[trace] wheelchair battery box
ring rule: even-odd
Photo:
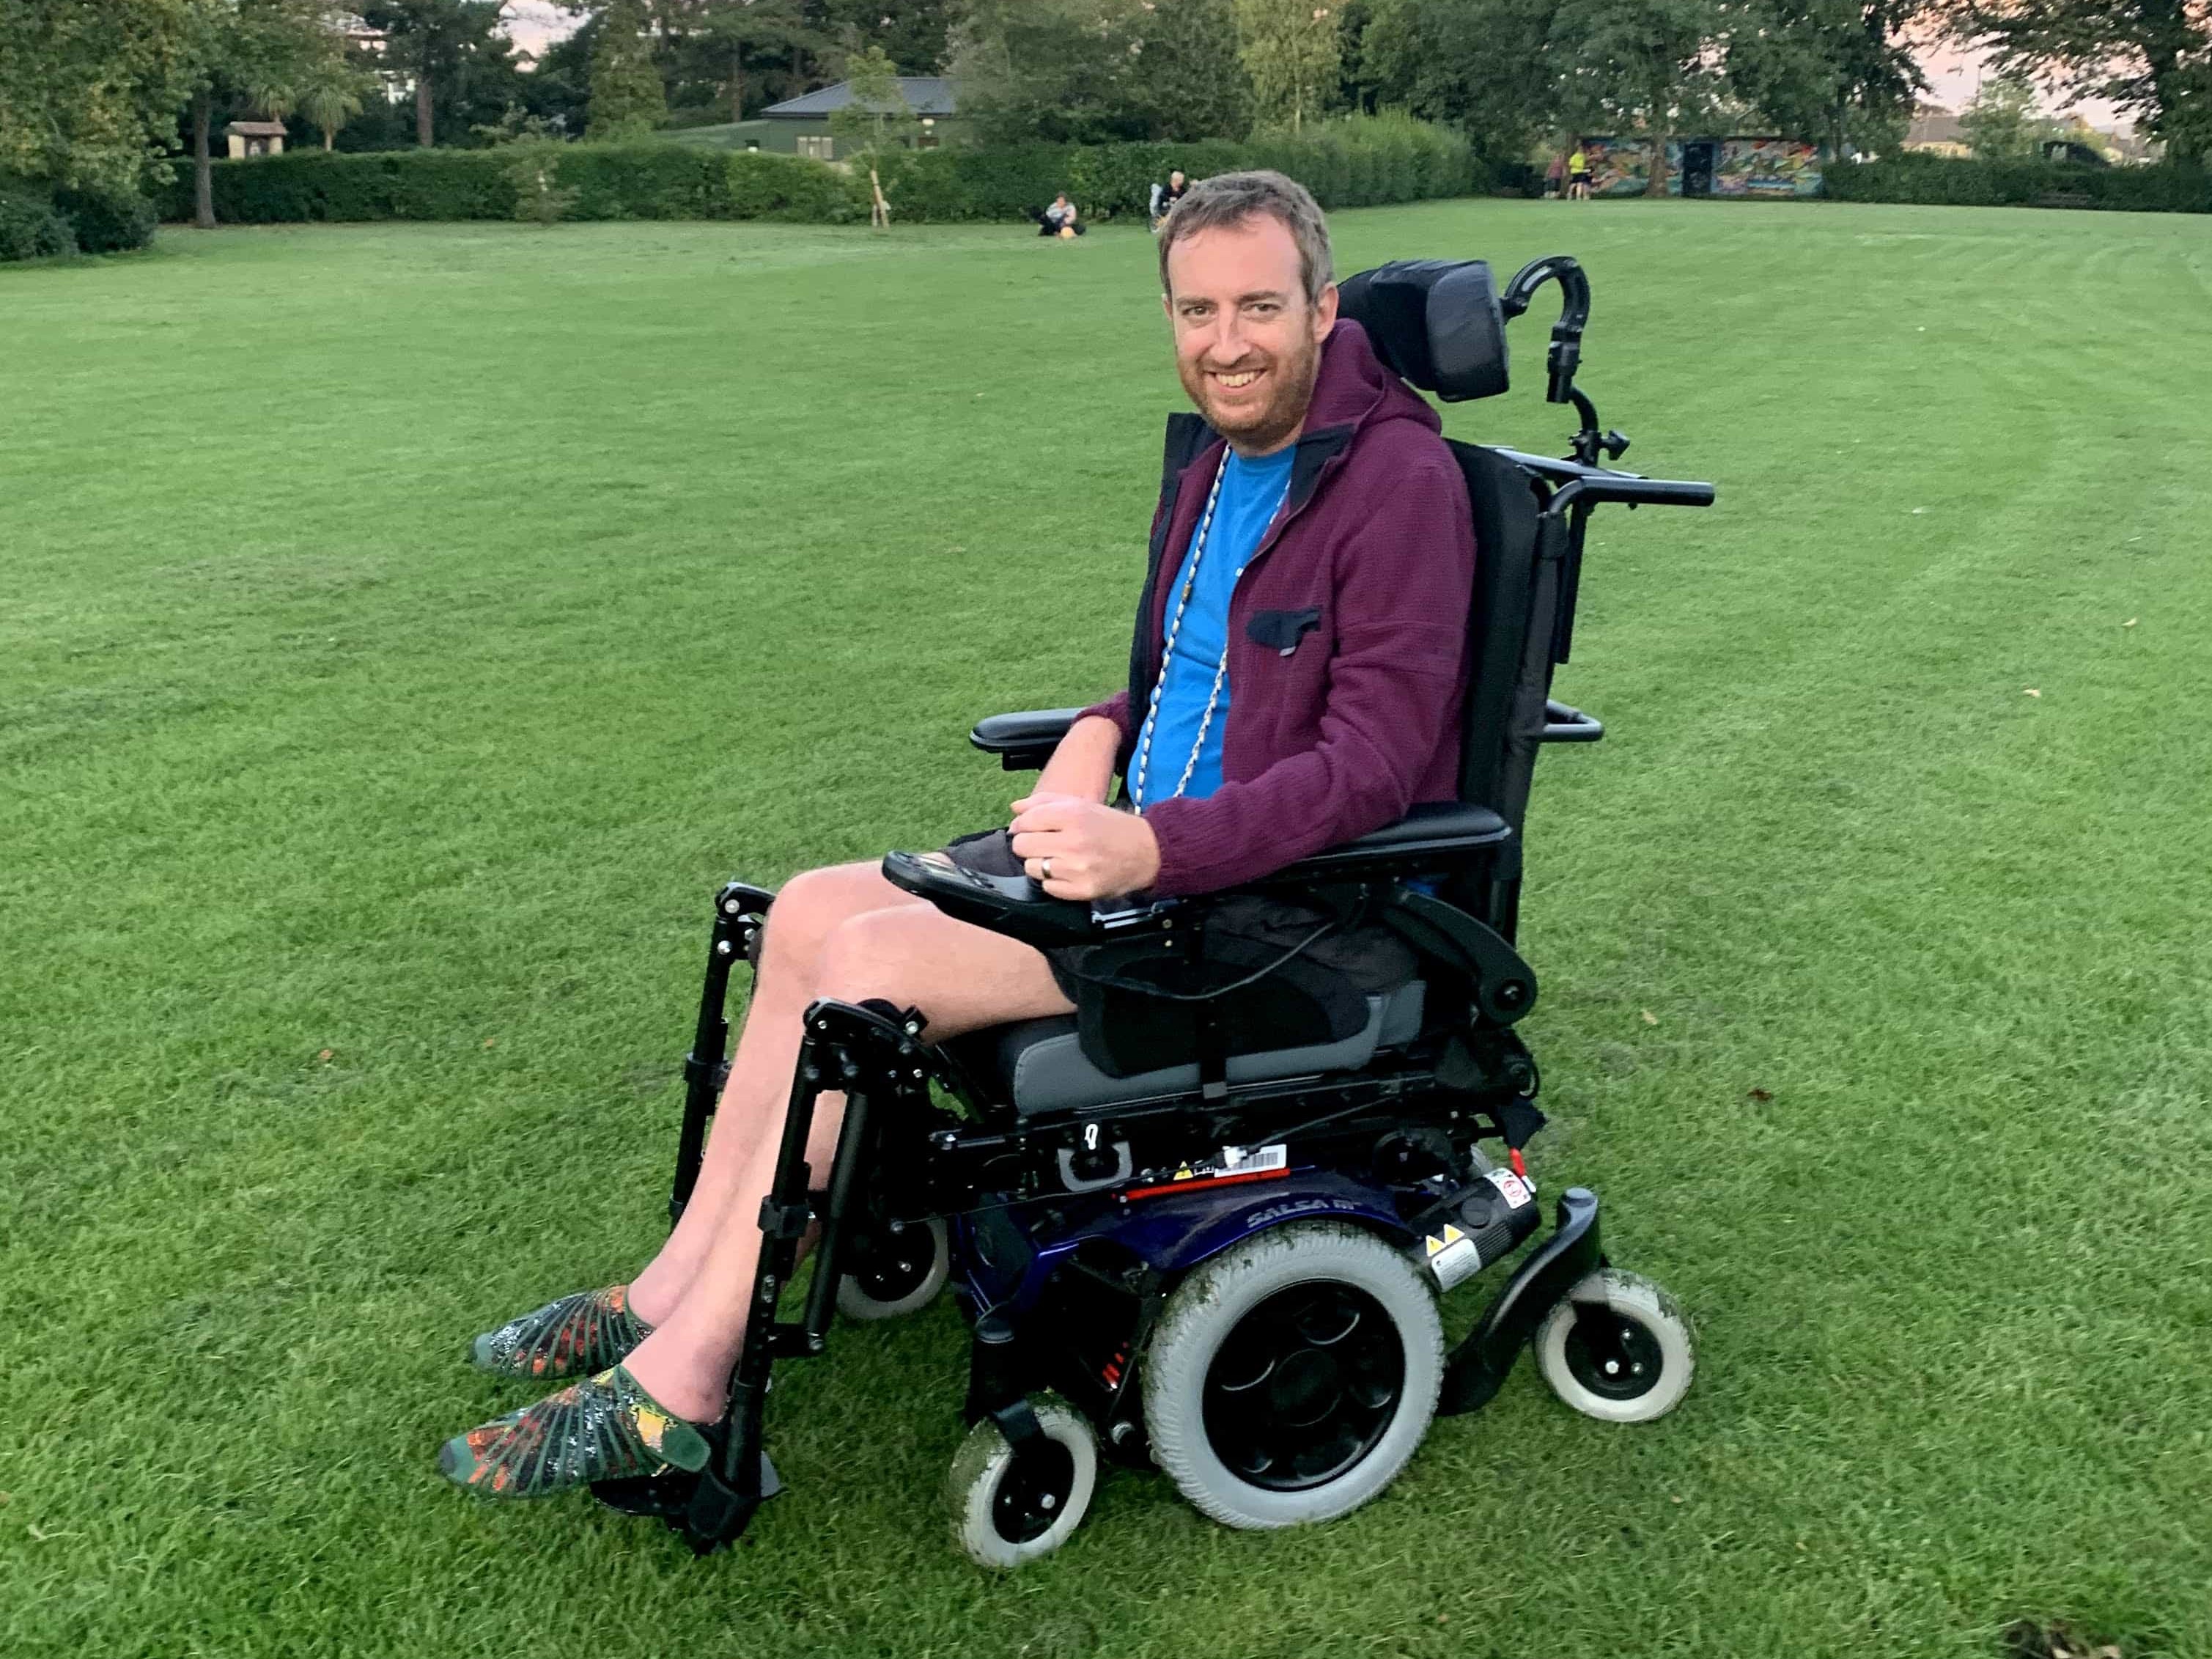
[[[1457,1197],[1447,1218],[1424,1237],[1418,1247],[1424,1265],[1442,1291],[1449,1291],[1511,1252],[1538,1224],[1540,1209],[1530,1184],[1509,1170],[1487,1171]]]

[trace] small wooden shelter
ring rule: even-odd
[[[270,121],[233,121],[224,128],[230,159],[283,154],[287,130],[283,123]]]

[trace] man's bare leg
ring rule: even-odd
[[[877,864],[842,865],[806,872],[785,884],[769,913],[762,953],[732,1066],[690,1200],[683,1217],[653,1259],[629,1285],[629,1305],[641,1321],[657,1325],[672,1311],[708,1255],[743,1170],[763,1145],[773,1155],[795,1066],[804,1009],[817,998],[824,945],[852,918],[871,912],[918,906],[936,915],[933,907],[884,880]]]
[[[799,1041],[802,1000],[786,1015],[779,1005],[772,1031],[766,1010],[757,1004],[747,1028],[747,1055],[784,1054],[780,1078],[772,1069],[748,1076],[742,1097],[733,1085],[722,1113],[744,1098],[746,1126],[728,1158],[735,1164],[709,1248],[678,1302],[625,1363],[633,1378],[665,1407],[696,1422],[719,1418],[743,1332],[761,1244],[757,1211],[772,1182],[781,1126]],[[1026,945],[951,919],[926,904],[909,903],[856,915],[836,928],[822,945],[815,994],[854,1002],[877,997],[921,1010],[928,1022],[925,1036],[933,1042],[982,1026],[1071,1012],[1042,955]],[[842,1097],[821,1097],[806,1155],[815,1170],[828,1170],[842,1113]]]

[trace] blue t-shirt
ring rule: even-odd
[[[1221,786],[1223,744],[1231,689],[1225,677],[1209,723],[1205,712],[1227,644],[1228,616],[1235,586],[1285,496],[1296,447],[1293,444],[1255,461],[1231,452],[1211,526],[1201,548],[1196,531],[1167,597],[1162,628],[1174,627],[1174,647],[1163,665],[1159,702],[1139,731],[1137,753],[1145,759],[1141,790],[1135,761],[1131,767],[1131,791],[1139,809],[1173,797],[1203,724],[1206,736],[1182,797],[1204,799]],[[1197,579],[1177,625],[1176,607],[1197,558]]]

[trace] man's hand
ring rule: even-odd
[[[1158,875],[1159,854],[1152,830],[1139,814],[1117,811],[1096,802],[1040,791],[1013,803],[1012,849],[1051,896],[1071,900],[1113,897],[1147,888]]]

